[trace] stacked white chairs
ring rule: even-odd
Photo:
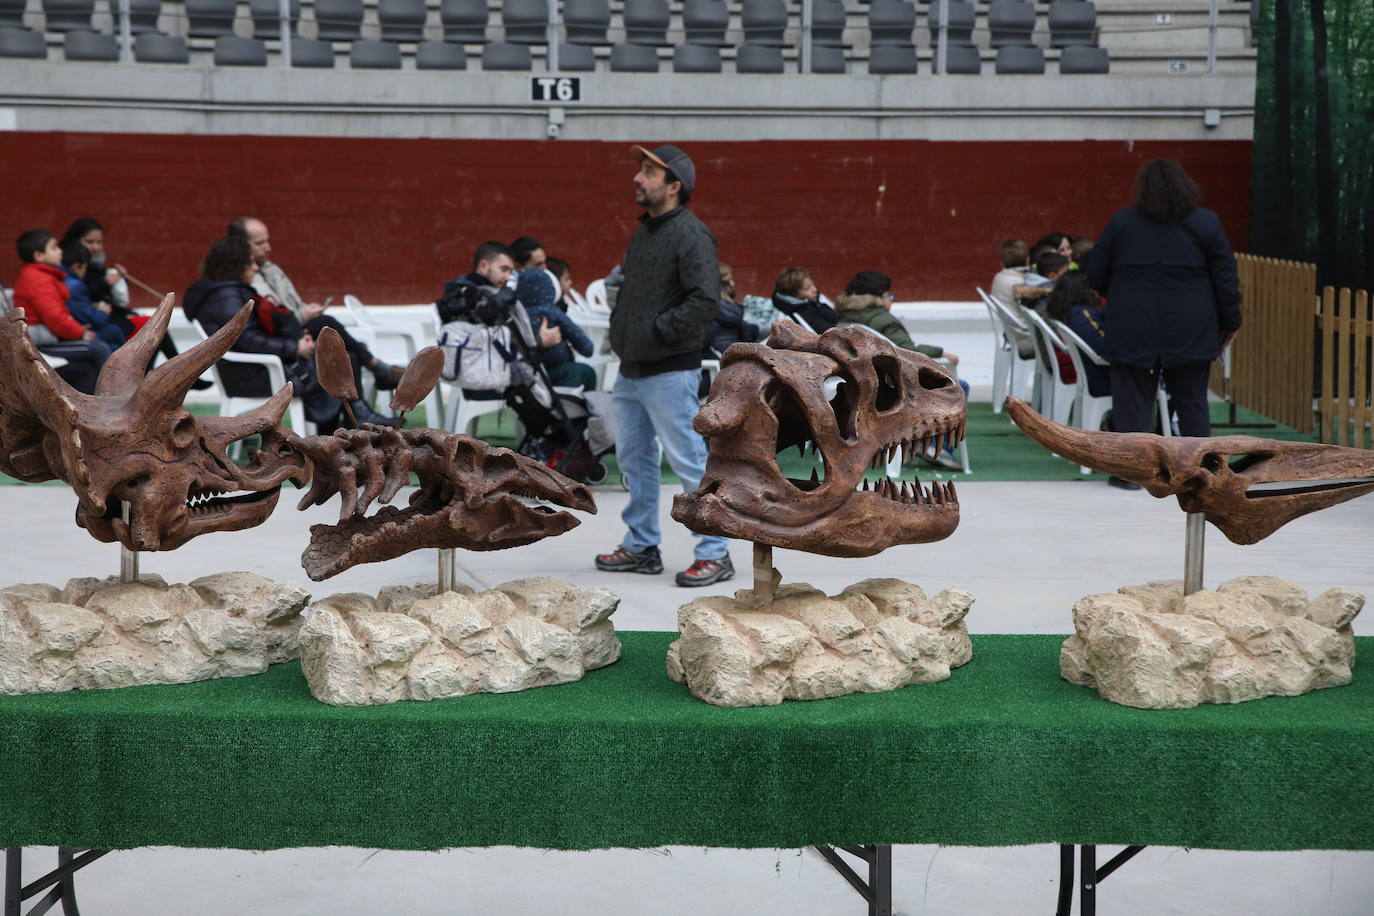
[[[1006,396],[1015,394],[1029,400],[1034,404],[1035,357],[1022,357],[1017,346],[1014,329],[1028,335],[1033,333],[1021,316],[988,294],[980,287],[974,287],[989,312],[995,334],[994,377],[992,392],[993,413],[1000,413]],[[1029,383],[1031,392],[1023,391]]]

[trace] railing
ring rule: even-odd
[[[1323,289],[1318,308],[1321,372],[1321,385],[1317,405],[1319,420],[1319,437],[1322,442],[1374,449],[1374,400],[1371,344],[1374,340],[1374,318],[1371,314],[1370,294],[1365,290],[1335,289],[1328,286]]]
[[[1251,409],[1306,434],[1314,432],[1312,401],[1314,374],[1314,313],[1316,294],[1316,266],[1310,264],[1239,254],[1236,258],[1243,300],[1243,326],[1230,348],[1229,359],[1214,365],[1211,387],[1232,404]],[[1227,362],[1230,370],[1228,383],[1225,370]]]

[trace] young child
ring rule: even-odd
[[[98,339],[97,334],[74,319],[66,305],[70,294],[65,284],[61,263],[62,253],[55,236],[46,230],[32,229],[21,234],[16,241],[16,249],[22,266],[14,287],[14,306],[24,310],[30,338],[42,352],[65,359],[70,365],[59,368],[59,374],[80,392],[93,394],[99,370],[110,354],[110,346]]]
[[[112,306],[107,302],[93,303],[85,279],[91,263],[90,251],[81,243],[77,241],[67,243],[61,247],[65,284],[69,292],[67,307],[73,318],[96,332],[98,338],[115,350],[126,340],[123,330],[111,320]]]
[[[531,324],[539,340],[541,360],[555,386],[594,389],[596,385],[596,371],[590,364],[574,361],[573,349],[585,357],[592,356],[594,348],[593,343],[576,323],[556,307],[557,288],[553,276],[542,267],[525,269],[517,275],[516,298],[525,307]]]

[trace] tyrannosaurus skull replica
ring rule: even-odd
[[[1138,483],[1156,497],[1176,495],[1183,511],[1202,514],[1235,544],[1254,544],[1298,517],[1374,491],[1374,451],[1313,443],[1284,441],[1244,436],[1222,437],[1164,437],[1146,433],[1091,432],[1067,427],[1045,418],[1017,398],[1007,398],[1006,409],[1015,423],[1040,445],[1076,463]]]
[[[948,536],[958,525],[959,511],[953,484],[895,484],[884,478],[871,490],[863,479],[866,469],[884,466],[892,456],[925,453],[938,444],[956,444],[963,438],[967,416],[963,395],[954,377],[935,361],[856,327],[836,328],[817,336],[789,320],[775,323],[768,344],[734,344],[725,352],[708,400],[695,419],[694,429],[711,439],[709,460],[698,491],[674,497],[672,516],[696,532],[753,540],[757,543],[840,557],[870,556],[896,544],[932,542]],[[804,453],[813,444],[823,462],[824,473],[806,481],[786,478],[775,457],[791,446]]]
[[[238,418],[196,417],[181,405],[192,383],[231,347],[251,314],[248,306],[214,336],[145,374],[145,368],[167,328],[174,298],[168,294],[147,324],[104,363],[94,396],[75,391],[49,367],[32,344],[20,309],[0,318],[0,471],[31,483],[58,478],[70,485],[79,497],[75,520],[101,542],[118,541],[130,550],[171,550],[204,533],[254,527],[272,513],[282,484],[291,478],[303,484],[304,459],[282,439],[278,423],[292,396],[289,385],[262,407]],[[263,446],[248,466],[238,467],[226,456],[229,444],[253,435],[263,436]]]

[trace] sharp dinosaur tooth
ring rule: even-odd
[[[813,468],[811,474],[811,482],[814,484],[819,484],[819,478],[817,469]]]
[[[861,484],[861,492],[869,492],[869,482],[867,478],[863,478]]]
[[[800,457],[804,459],[806,457],[805,442],[804,440],[803,442],[799,442],[796,446]]]
[[[954,482],[950,481],[948,485],[949,491],[949,495],[952,502],[957,502],[957,493]]]

